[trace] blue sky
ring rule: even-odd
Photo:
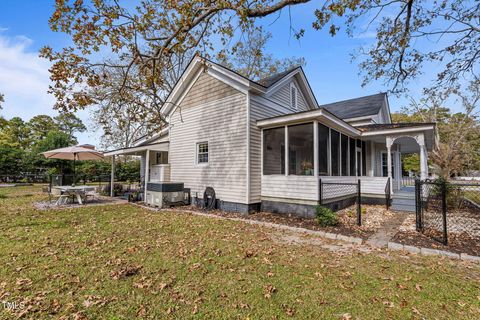
[[[38,50],[46,44],[58,49],[69,43],[69,38],[65,34],[52,32],[47,24],[53,9],[54,0],[1,0],[0,5],[0,92],[4,93],[6,100],[2,115],[8,118],[19,116],[27,120],[38,114],[57,114],[52,108],[55,99],[47,93],[49,78],[48,69],[49,63],[38,57]],[[301,56],[306,60],[305,72],[320,104],[332,102],[385,91],[388,89],[379,82],[362,88],[357,63],[351,60],[351,54],[360,46],[369,44],[374,40],[368,32],[354,39],[348,37],[342,32],[333,38],[325,32],[314,31],[311,27],[311,23],[314,19],[313,10],[318,3],[314,3],[292,7],[292,25],[295,29],[306,28],[305,36],[299,41],[290,36],[288,11],[284,10],[280,18],[275,23],[271,24],[276,17],[269,17],[260,21],[273,36],[266,49],[276,57]],[[90,128],[88,132],[79,136],[79,143],[97,143],[101,133]],[[392,111],[397,111],[407,103],[407,99],[390,96],[390,104]],[[412,84],[411,88],[421,88],[427,84],[421,79]],[[82,111],[78,114],[88,125],[89,111]],[[411,90],[410,95],[418,97],[418,92]],[[426,74],[425,79],[432,75]]]

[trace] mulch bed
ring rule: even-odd
[[[248,215],[217,210],[208,211],[207,213],[213,214],[224,217],[230,217],[267,222],[290,226],[303,228],[311,230],[328,232],[361,238],[365,240],[372,236],[381,224],[383,220],[389,217],[389,212],[385,210],[383,206],[363,206],[364,210],[363,217],[363,225],[359,227],[356,223],[356,215],[355,207],[353,206],[337,212],[339,219],[339,225],[331,227],[320,227],[314,218],[305,218],[296,216],[292,214],[283,214],[264,212],[259,212],[248,214]],[[201,211],[196,207],[190,207],[187,209],[194,211]],[[183,211],[185,207],[179,207],[173,210]]]
[[[476,256],[480,256],[480,239],[476,238],[473,238],[463,234],[450,234],[448,240],[448,246],[444,246],[441,242],[435,240],[427,233],[423,234],[416,231],[399,231],[393,238],[391,241],[407,245],[450,251],[456,253],[464,253]]]

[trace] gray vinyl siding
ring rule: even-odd
[[[204,72],[193,86],[183,101],[171,117],[169,161],[171,165],[171,181],[184,183],[186,188],[191,188],[192,196],[197,194],[201,198],[206,187],[210,186],[214,188],[218,199],[230,202],[246,203],[247,187],[246,175],[247,127],[247,107],[246,95],[205,73]],[[209,156],[209,163],[205,165],[196,163],[196,145],[200,142],[208,142]]]
[[[287,113],[309,110],[308,104],[307,104],[303,94],[300,89],[296,80],[292,78],[292,80],[288,82],[271,94],[268,99],[273,101],[291,110]],[[297,104],[298,110],[291,108],[290,95],[290,83],[293,81],[297,89],[297,93],[298,99]]]

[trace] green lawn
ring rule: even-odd
[[[0,301],[24,303],[24,308],[14,314],[0,306],[0,318],[13,318],[23,313],[26,318],[46,318],[68,316],[79,319],[186,318],[295,318],[353,319],[420,318],[433,319],[476,319],[480,313],[480,266],[456,261],[442,260],[437,257],[407,256],[386,251],[334,253],[318,246],[288,244],[277,240],[280,232],[248,224],[176,213],[158,213],[127,205],[97,207],[63,210],[37,211],[32,208],[32,202],[41,199],[40,186],[0,189],[0,225]]]

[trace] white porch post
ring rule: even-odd
[[[391,147],[393,143],[393,139],[391,137],[387,136],[386,138],[387,158],[387,175],[390,180],[390,189],[392,193],[393,191],[393,187],[392,166]]]
[[[313,138],[314,146],[313,150],[314,154],[314,176],[318,178],[318,167],[319,163],[318,154],[318,121],[315,120],[313,123]],[[318,184],[318,180],[317,178],[317,182]]]
[[[115,171],[115,155],[113,155],[111,159],[111,173],[110,190],[110,196],[113,197],[114,195],[114,189]]]
[[[402,177],[402,168],[400,150],[400,146],[401,145],[397,144],[396,161],[396,169],[397,185],[398,189],[401,189]]]
[[[145,168],[146,158],[145,154],[142,154],[140,160],[140,177],[141,183],[145,184]]]
[[[425,157],[424,146],[422,145],[420,145],[420,153],[419,151],[420,159],[420,178],[421,180],[425,180],[426,178],[425,161]]]
[[[147,190],[147,184],[149,181],[149,175],[150,157],[150,151],[148,148],[146,151],[145,172],[145,176],[144,191],[144,202],[146,202]]]
[[[288,139],[288,126],[285,126],[285,148],[284,154],[285,164],[285,176],[288,176],[289,174],[289,159],[288,154],[289,156]]]
[[[418,135],[417,142],[419,145],[420,149],[419,153],[420,159],[420,179],[423,180],[427,179],[428,175],[428,167],[427,156],[425,146],[424,136],[423,133]]]

